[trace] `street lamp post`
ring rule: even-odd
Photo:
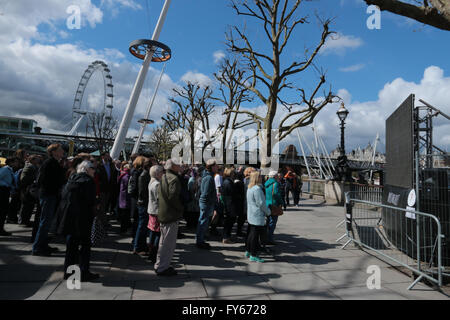
[[[347,181],[348,175],[348,168],[347,159],[345,153],[345,120],[350,112],[345,108],[344,102],[343,101],[340,108],[337,112],[338,117],[341,122],[340,126],[341,132],[340,156],[338,160],[340,169],[339,172],[340,177],[344,182]]]

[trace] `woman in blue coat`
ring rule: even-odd
[[[258,257],[258,252],[260,248],[260,239],[263,238],[266,231],[266,217],[271,214],[270,210],[267,206],[265,201],[264,192],[261,186],[262,182],[262,178],[259,171],[255,171],[250,174],[250,181],[247,192],[247,218],[249,226],[249,234],[247,238],[246,247],[247,248],[246,255],[251,261],[264,262],[264,260]]]
[[[269,178],[266,182],[265,185],[266,203],[267,207],[271,208],[273,206],[283,206],[284,202],[281,194],[280,185],[276,178],[278,177],[278,173],[275,171],[271,171],[269,174]],[[275,245],[273,237],[274,232],[277,224],[278,216],[270,215],[268,220],[267,243],[265,244],[271,245]]]

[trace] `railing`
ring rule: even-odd
[[[350,190],[352,197],[357,199],[362,200],[379,203],[382,203],[383,187],[384,186],[374,185],[369,185],[363,184],[353,183],[351,184],[350,185]]]
[[[326,181],[322,179],[303,179],[302,182],[303,182],[302,189],[302,193],[308,193],[321,196],[324,196],[325,192],[325,185]]]
[[[419,276],[407,289],[412,289],[419,281],[425,278],[439,286],[442,286],[442,277],[445,273],[442,264],[442,242],[445,237],[442,233],[441,223],[438,218],[430,214],[417,211],[404,209],[355,198],[356,193],[346,193],[346,202],[345,206],[346,216],[346,233],[338,241],[344,238],[349,239],[341,249],[352,243],[368,249],[397,266],[405,267]]]

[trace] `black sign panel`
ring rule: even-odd
[[[406,188],[413,188],[413,176],[414,172],[413,167],[414,160],[413,143],[413,115],[414,101],[415,97],[412,93],[386,121],[386,156],[385,183],[394,186]]]

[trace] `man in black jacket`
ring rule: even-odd
[[[41,214],[39,227],[35,239],[32,250],[32,255],[45,256],[49,256],[55,249],[48,247],[48,233],[54,218],[61,189],[65,182],[65,174],[60,162],[60,161],[64,155],[64,151],[60,144],[52,144],[47,149],[47,151],[49,158],[45,160],[40,169],[38,181],[40,192],[39,191],[40,196]]]
[[[117,196],[117,182],[118,172],[108,152],[104,152],[101,157],[102,158],[99,167],[100,196],[101,206],[102,219],[106,221],[105,213],[111,213],[115,209],[115,205]]]
[[[151,159],[145,158],[143,170],[138,179],[138,199],[137,203],[138,217],[138,224],[136,234],[134,240],[134,254],[143,255],[148,252],[148,248],[146,244],[146,238],[148,234],[148,228],[147,228],[149,217],[147,212],[149,197],[148,187],[150,180],[150,176],[149,171],[152,164]]]

